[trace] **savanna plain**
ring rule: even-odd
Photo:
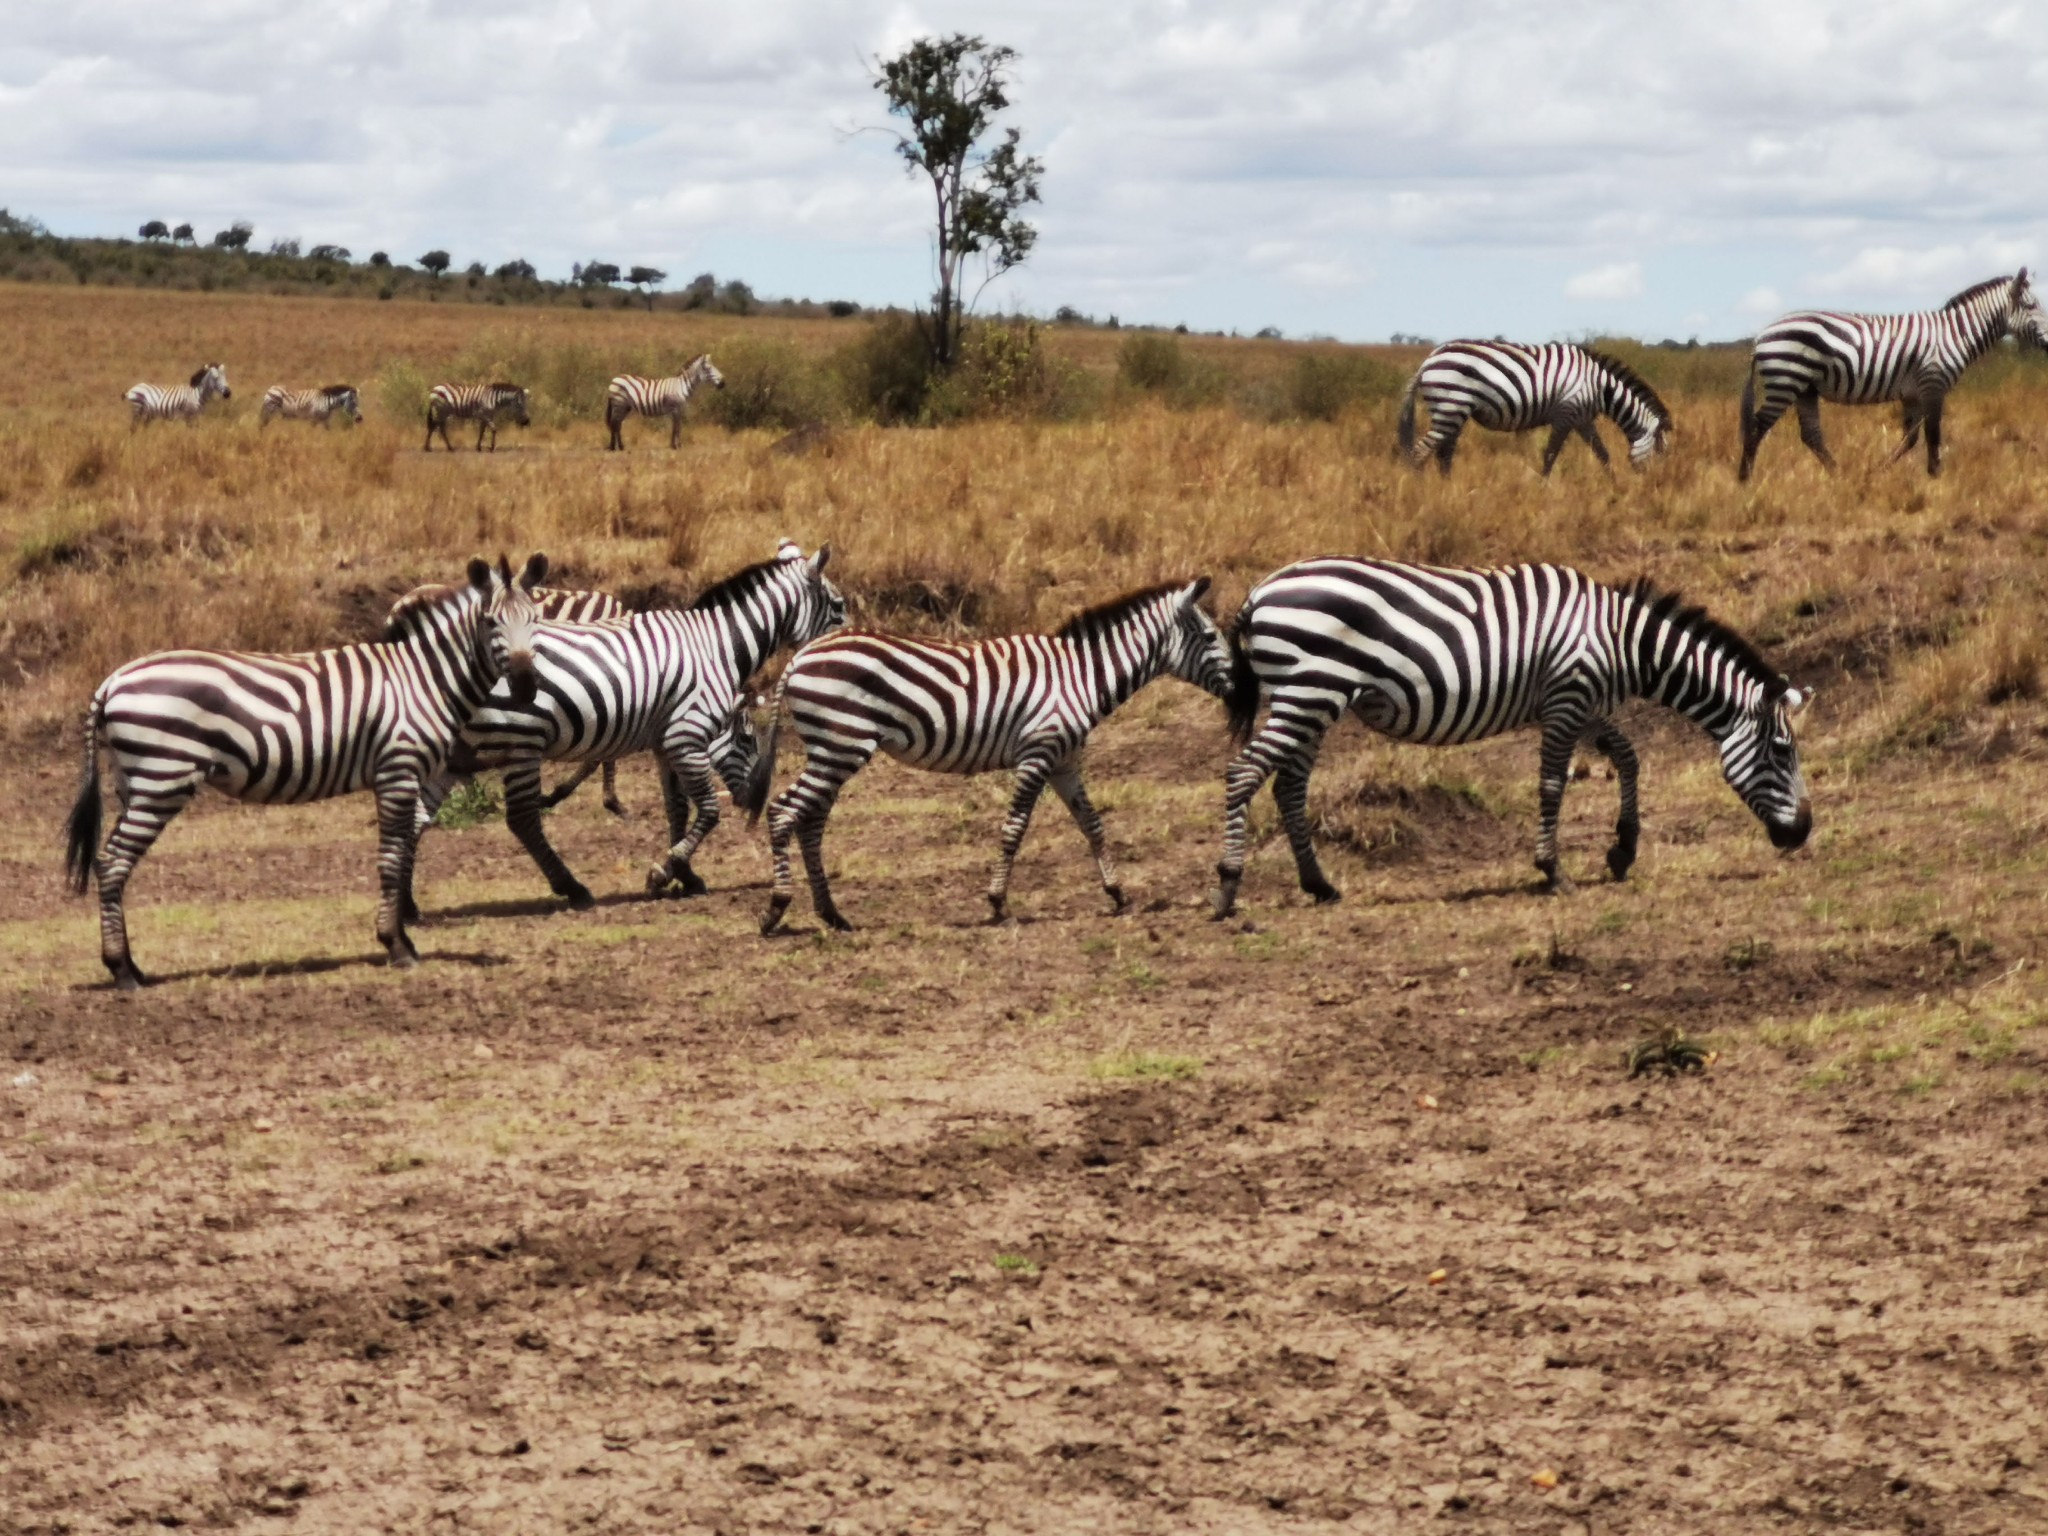
[[[1827,413],[1842,471],[1825,476],[1781,427],[1747,487],[1733,478],[1739,352],[1632,351],[1677,413],[1676,447],[1644,476],[1602,473],[1579,445],[1542,481],[1534,441],[1470,436],[1450,480],[1397,464],[1386,389],[1308,415],[1283,408],[1305,347],[1180,337],[1170,368],[1134,367],[1127,334],[1047,329],[1030,340],[1060,388],[918,429],[830,416],[820,429],[628,426],[628,454],[602,453],[602,378],[712,351],[738,392],[816,387],[864,324],[0,285],[0,1530],[597,1531],[2032,1531],[2048,1526],[2048,1189],[2042,595],[2048,580],[2048,364],[1995,359],[1951,401],[1945,477],[1890,463],[1892,412]],[[204,799],[172,826],[130,885],[130,931],[153,988],[121,997],[104,985],[93,905],[63,887],[60,831],[79,773],[78,712],[112,665],[171,643],[292,649],[372,636],[392,597],[481,553],[548,551],[560,582],[676,602],[789,537],[829,543],[856,621],[958,633],[1040,624],[1139,584],[1206,572],[1220,617],[1269,569],[1320,552],[1486,563],[1542,557],[1685,589],[1817,692],[1800,726],[1817,827],[1804,851],[1776,855],[1692,726],[1639,709],[1645,844],[1627,884],[1602,871],[1616,789],[1596,759],[1566,800],[1568,896],[1536,889],[1534,739],[1430,753],[1334,732],[1311,801],[1341,905],[1307,904],[1264,796],[1238,917],[1208,920],[1228,741],[1214,701],[1158,683],[1098,733],[1088,768],[1133,905],[1113,918],[1061,807],[1042,806],[999,928],[980,898],[1008,787],[874,765],[843,796],[826,847],[853,935],[820,932],[801,893],[786,937],[764,940],[765,839],[730,816],[697,860],[713,894],[684,902],[640,895],[662,819],[650,764],[625,765],[620,822],[588,790],[552,813],[551,836],[600,901],[568,914],[491,815],[426,836],[417,972],[379,964],[370,802],[269,810]],[[419,451],[425,384],[518,371],[539,379],[533,425],[486,455]],[[128,430],[122,390],[226,361],[236,397],[195,426]],[[358,383],[369,419],[349,431],[255,424],[265,385]],[[1630,1074],[1631,1048],[1679,1033],[1704,1067]],[[1397,383],[1415,352],[1360,355]]]

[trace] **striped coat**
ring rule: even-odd
[[[1574,749],[1584,740],[1613,761],[1620,779],[1621,813],[1607,865],[1617,880],[1626,876],[1638,849],[1637,758],[1610,716],[1626,700],[1643,697],[1688,715],[1719,743],[1724,777],[1782,850],[1799,847],[1810,833],[1811,811],[1791,724],[1808,700],[1737,634],[1644,583],[1618,589],[1550,564],[1465,570],[1329,557],[1287,566],[1253,588],[1234,624],[1239,657],[1230,710],[1245,747],[1229,766],[1217,916],[1231,912],[1243,873],[1247,807],[1270,775],[1303,888],[1319,901],[1337,899],[1312,850],[1306,807],[1308,779],[1327,730],[1347,711],[1387,737],[1431,745],[1464,744],[1527,725],[1542,730],[1537,866],[1552,886],[1566,886],[1556,855],[1557,822]],[[1251,732],[1262,698],[1268,711],[1263,727]]]
[[[319,388],[296,390],[278,383],[266,391],[259,412],[259,428],[266,427],[273,417],[329,426],[336,415],[360,424],[361,416],[358,391],[350,385],[332,385]]]
[[[156,420],[182,420],[190,424],[195,421],[208,400],[216,396],[224,400],[232,396],[223,363],[211,363],[194,373],[186,386],[163,386],[139,383],[126,392],[124,399],[131,405],[131,430]]]
[[[1497,432],[1550,428],[1541,469],[1547,477],[1571,434],[1579,434],[1604,466],[1610,459],[1595,426],[1602,415],[1612,419],[1630,440],[1630,466],[1638,468],[1667,446],[1673,431],[1671,413],[1647,382],[1617,359],[1576,344],[1558,343],[1531,345],[1492,341],[1454,341],[1433,349],[1411,380],[1400,407],[1397,429],[1399,445],[1418,465],[1434,456],[1442,473],[1449,473],[1460,435],[1468,420]],[[1414,432],[1418,400],[1429,415],[1429,430],[1419,441]]]
[[[536,554],[516,580],[504,563],[472,562],[467,585],[424,589],[395,614],[384,641],[295,655],[192,650],[158,652],[124,665],[102,682],[85,717],[83,779],[68,825],[68,864],[75,891],[98,875],[103,959],[117,986],[130,990],[145,981],[129,952],[123,904],[125,886],[136,865],[166,826],[203,786],[261,805],[304,803],[368,789],[376,795],[380,835],[378,936],[394,965],[408,966],[419,958],[405,930],[416,841],[415,804],[423,782],[441,770],[462,727],[501,678],[516,692],[531,693],[535,613],[529,591],[545,575],[546,558]],[[110,757],[121,814],[101,851],[100,748]]]
[[[696,389],[705,383],[722,390],[725,379],[705,353],[692,360],[679,375],[656,379],[627,375],[614,377],[607,388],[606,419],[609,432],[608,450],[623,450],[622,423],[636,413],[653,418],[668,417],[671,422],[671,449],[679,448],[683,409]]]
[[[494,453],[499,421],[508,418],[523,428],[530,424],[528,393],[523,387],[507,383],[480,385],[453,385],[444,383],[434,386],[427,401],[425,450],[429,451],[437,429],[445,448],[452,451],[446,427],[450,419],[472,420],[478,423],[476,451],[482,452],[486,431]]]
[[[843,930],[850,926],[833,901],[822,860],[823,829],[841,788],[879,751],[929,771],[967,774],[1012,768],[1017,781],[987,897],[995,920],[1004,918],[1011,871],[1037,801],[1048,783],[1067,806],[1089,843],[1105,891],[1120,910],[1124,902],[1100,821],[1082,782],[1080,756],[1091,730],[1153,678],[1173,675],[1220,696],[1232,687],[1231,648],[1198,603],[1210,583],[1207,579],[1146,589],[1078,615],[1053,634],[1021,634],[965,644],[867,631],[830,636],[801,650],[784,674],[777,696],[777,719],[785,712],[806,748],[805,769],[768,812],[776,881],[762,932],[775,931],[793,896],[789,842],[800,841],[816,910],[824,924]],[[748,798],[761,805],[774,758],[772,745],[761,755],[762,788]]]
[[[1802,440],[1827,468],[1835,464],[1822,436],[1820,402],[1860,405],[1900,402],[1904,435],[1893,462],[1911,452],[1925,430],[1928,474],[1940,473],[1942,416],[1946,396],[1965,370],[2001,339],[2011,335],[2027,345],[2048,348],[2048,325],[2024,267],[2016,276],[1994,278],[1960,292],[1935,311],[1891,315],[1804,311],[1783,316],[1758,334],[1742,396],[1740,480],[1749,478],[1761,440],[1789,408],[1796,413]]]

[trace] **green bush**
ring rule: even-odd
[[[692,396],[691,412],[730,430],[769,429],[788,431],[814,422],[838,420],[844,413],[838,385],[830,370],[784,341],[741,341],[719,349],[715,359],[726,383],[724,389],[704,389]]]
[[[933,369],[923,329],[914,316],[890,313],[869,325],[861,337],[836,353],[832,362],[846,400],[857,413],[886,425],[920,420],[933,380]]]
[[[1100,389],[1084,370],[1065,360],[1049,356],[1042,345],[1038,324],[1027,320],[976,323],[965,335],[959,365],[929,389],[922,418],[933,425],[982,416],[1015,419],[1072,420],[1099,405]]]
[[[1171,392],[1179,390],[1189,379],[1188,361],[1179,342],[1168,336],[1141,333],[1126,338],[1119,351],[1118,377],[1126,386],[1146,392]]]
[[[1290,382],[1289,401],[1294,415],[1311,420],[1334,421],[1356,403],[1397,398],[1406,382],[1398,371],[1377,359],[1355,353],[1309,353],[1298,359]]]

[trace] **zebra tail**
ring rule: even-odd
[[[1397,418],[1397,441],[1400,449],[1404,454],[1412,457],[1415,443],[1415,404],[1420,375],[1420,370],[1411,378],[1402,399]]]
[[[1242,636],[1249,610],[1249,604],[1237,614],[1226,633],[1232,656],[1230,690],[1225,699],[1229,735],[1239,749],[1248,744],[1252,735],[1260,702],[1260,685]]]
[[[750,826],[755,825],[766,810],[772,786],[779,744],[784,690],[787,672],[778,684],[766,738],[760,742],[756,758],[748,774],[746,808]]]
[[[1747,445],[1754,429],[1756,368],[1754,358],[1746,375],[1740,398],[1740,427],[1743,443]]]
[[[80,789],[67,823],[67,868],[69,885],[74,894],[83,895],[91,884],[100,843],[103,813],[98,760],[98,739],[102,716],[102,701],[97,696],[86,713],[84,731],[84,752]]]

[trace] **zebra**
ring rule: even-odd
[[[1581,435],[1603,467],[1611,462],[1595,425],[1602,414],[1612,419],[1630,440],[1630,465],[1637,469],[1667,447],[1674,433],[1671,413],[1653,389],[1632,368],[1610,356],[1570,342],[1529,345],[1499,341],[1464,340],[1446,343],[1432,350],[1410,381],[1401,404],[1397,430],[1399,446],[1419,467],[1433,454],[1441,472],[1448,476],[1460,434],[1468,419],[1496,431],[1522,431],[1544,426],[1551,429],[1542,460],[1542,474],[1547,477],[1571,434]],[[1429,430],[1418,442],[1415,436],[1415,407],[1418,395],[1430,416]]]
[[[1534,861],[1551,889],[1570,889],[1556,857],[1558,815],[1574,749],[1583,739],[1611,760],[1619,776],[1620,812],[1606,864],[1615,879],[1624,879],[1637,854],[1637,755],[1611,716],[1629,698],[1642,697],[1686,714],[1719,743],[1724,776],[1782,851],[1805,843],[1813,816],[1792,727],[1812,696],[1777,672],[1738,634],[1643,579],[1623,588],[1601,584],[1574,570],[1540,563],[1485,570],[1451,569],[1365,559],[1321,558],[1284,567],[1254,587],[1231,627],[1239,651],[1229,713],[1242,749],[1227,769],[1225,833],[1214,915],[1229,916],[1243,875],[1248,804],[1270,774],[1304,891],[1320,903],[1339,899],[1317,864],[1305,809],[1309,776],[1326,732],[1346,710],[1386,737],[1431,745],[1467,743],[1530,724],[1541,728],[1540,827]],[[1270,706],[1263,729],[1251,733],[1262,695]]]
[[[807,558],[793,541],[783,539],[774,558],[745,568],[705,590],[688,610],[658,610],[598,624],[542,623],[536,650],[537,696],[529,703],[509,702],[501,688],[469,723],[457,769],[474,763],[503,769],[507,823],[556,893],[579,911],[595,902],[548,842],[540,820],[542,760],[592,761],[653,749],[673,783],[664,785],[673,837],[645,880],[649,895],[660,895],[673,883],[688,897],[708,890],[689,862],[720,819],[713,781],[731,750],[720,746],[748,680],[782,646],[798,647],[845,623],[846,601],[824,574],[831,546]],[[687,824],[685,802],[697,812],[694,825]]]
[[[462,726],[501,678],[513,696],[532,696],[535,613],[530,590],[545,576],[547,557],[536,553],[516,579],[505,562],[472,561],[465,585],[422,589],[394,615],[382,641],[293,655],[197,650],[155,652],[118,668],[101,683],[85,716],[82,784],[67,826],[67,861],[72,889],[81,895],[97,873],[104,963],[121,991],[146,983],[129,950],[122,896],[131,873],[165,827],[204,785],[253,803],[305,803],[369,788],[378,800],[380,900],[376,931],[393,967],[411,967],[419,954],[405,931],[416,842],[415,805],[422,783],[440,770]],[[121,812],[101,851],[100,747],[110,755]]]
[[[1742,446],[1738,480],[1749,479],[1760,443],[1788,408],[1796,411],[1801,439],[1827,469],[1835,467],[1821,431],[1820,402],[1855,405],[1900,402],[1904,437],[1890,463],[1911,452],[1925,429],[1928,475],[1940,474],[1942,414],[1946,396],[1969,366],[2006,335],[2048,349],[2048,325],[2024,267],[2015,276],[1991,278],[1954,295],[1938,310],[1895,315],[1801,311],[1780,317],[1757,336],[1741,398],[1740,415]]]
[[[723,375],[712,363],[707,353],[693,359],[677,376],[654,379],[630,375],[614,376],[607,389],[606,420],[609,431],[608,450],[623,450],[622,423],[635,413],[650,417],[668,416],[671,421],[671,449],[680,445],[683,408],[696,388],[707,383],[722,390],[725,383]]]
[[[123,397],[131,405],[131,430],[156,420],[184,420],[188,425],[194,422],[209,399],[216,396],[224,400],[232,397],[224,363],[210,363],[195,372],[186,386],[161,386],[138,382]]]
[[[259,428],[266,427],[273,416],[331,426],[334,416],[338,414],[358,424],[362,420],[358,391],[350,385],[332,385],[314,389],[298,390],[281,384],[271,386],[264,396],[259,413]]]
[[[1152,679],[1169,674],[1225,698],[1233,682],[1232,648],[1200,604],[1210,582],[1203,576],[1187,583],[1148,587],[1077,614],[1052,634],[1019,634],[964,644],[861,630],[822,639],[799,651],[784,674],[775,697],[776,728],[785,707],[807,751],[804,769],[768,811],[776,880],[761,932],[775,932],[793,896],[789,841],[800,841],[816,914],[826,926],[850,930],[831,895],[822,860],[823,829],[841,788],[880,750],[912,766],[967,775],[1006,767],[1016,772],[1015,788],[987,895],[993,923],[1005,919],[1011,872],[1038,798],[1049,783],[1071,813],[1089,844],[1105,892],[1119,912],[1126,900],[1107,848],[1102,823],[1083,786],[1080,757],[1091,730]],[[762,807],[774,765],[774,732],[755,767],[761,781],[748,799]]]
[[[528,393],[524,387],[502,382],[488,385],[465,385],[437,384],[430,393],[426,409],[427,431],[423,449],[430,452],[433,438],[438,429],[445,448],[452,451],[446,428],[449,419],[474,420],[478,423],[476,451],[482,451],[486,432],[490,435],[491,451],[495,451],[499,417],[508,415],[522,428],[530,425]]]

